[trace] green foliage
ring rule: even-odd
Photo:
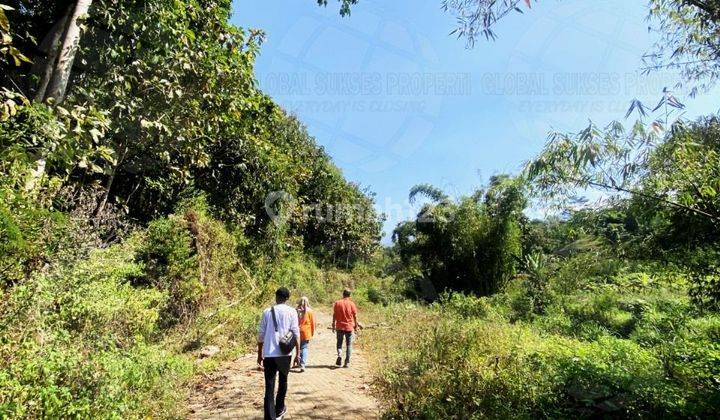
[[[674,197],[683,205],[702,210],[705,214],[720,215],[720,140],[720,122],[714,116],[676,127],[675,131],[650,154],[647,166],[647,174],[642,181],[642,191],[655,196]],[[720,229],[718,229],[718,219],[695,214],[689,214],[675,207],[668,208],[658,203],[637,197],[635,204],[643,218],[643,222],[651,217],[655,228],[658,242],[680,243],[691,246],[717,243],[720,239]]]
[[[544,198],[559,198],[559,204],[565,203],[578,189],[592,187],[618,193],[629,194],[629,198],[617,198],[604,209],[584,213],[596,221],[586,220],[584,224],[615,243],[633,242],[645,248],[649,241],[654,248],[667,248],[666,244],[677,244],[683,246],[696,246],[700,243],[716,243],[718,238],[717,224],[720,217],[716,191],[719,174],[717,140],[719,135],[717,118],[709,117],[693,123],[677,123],[662,140],[652,131],[638,124],[628,133],[619,123],[613,123],[603,131],[592,125],[577,134],[554,134],[541,154],[526,166],[525,175],[532,184],[534,193]]]
[[[392,300],[399,300],[398,296],[401,292],[391,286],[392,279],[380,279],[359,265],[350,271],[334,269],[323,269],[314,261],[300,254],[294,254],[281,259],[274,259],[271,263],[263,261],[262,266],[255,265],[254,269],[260,272],[265,279],[267,292],[271,293],[278,287],[282,285],[289,288],[293,296],[307,296],[311,302],[332,303],[340,297],[339,292],[346,288],[353,290],[353,298],[358,301],[372,301],[369,296],[377,292],[379,301],[374,303],[390,302]]]
[[[142,273],[142,266],[135,262],[136,241],[131,240],[123,245],[93,252],[88,259],[60,269],[50,274],[31,278],[18,284],[6,292],[0,310],[0,352],[2,356],[0,380],[0,414],[9,417],[132,417],[142,413],[154,413],[159,416],[171,416],[175,413],[179,386],[189,378],[193,368],[185,360],[170,353],[156,342],[160,311],[169,296],[159,290],[133,287],[130,281]]]
[[[372,264],[355,266],[350,273],[353,279],[352,287],[354,291],[354,299],[363,304],[366,302],[384,307],[389,307],[395,304],[406,302],[408,289],[408,284],[403,280],[387,274],[383,272],[378,272]]]
[[[618,191],[630,189],[644,168],[642,160],[646,152],[657,140],[658,136],[656,132],[637,122],[629,131],[620,123],[614,122],[602,129],[591,123],[587,127],[576,133],[552,133],[543,151],[537,157],[526,164],[524,175],[531,183],[534,192],[544,198],[566,200],[572,197],[572,193],[579,188],[595,187]]]
[[[546,302],[541,314],[527,308],[525,317],[516,316],[519,296],[532,296],[532,290],[513,288],[489,298],[468,297],[457,294],[443,296],[434,307],[439,318],[431,322],[418,317],[402,327],[398,334],[411,331],[412,342],[403,344],[400,351],[389,358],[378,379],[381,394],[390,408],[390,416],[399,418],[616,417],[636,416],[687,417],[712,415],[720,401],[717,329],[718,317],[714,315],[698,315],[686,296],[687,276],[668,267],[646,265],[643,271],[609,269],[598,263],[581,271],[588,261],[580,254],[573,257],[547,262],[553,269],[546,277]]]
[[[163,317],[163,322],[169,324],[190,319],[205,305],[216,302],[221,298],[231,298],[244,289],[254,289],[255,281],[249,275],[238,258],[244,238],[229,233],[223,224],[211,217],[204,199],[200,197],[184,201],[179,204],[177,213],[151,222],[146,231],[137,235],[142,244],[137,251],[137,259],[145,268],[143,273],[133,278],[133,284],[147,286],[167,292],[170,298]]]
[[[487,297],[477,297],[466,295],[459,293],[442,293],[436,305],[443,311],[447,311],[463,318],[485,318],[488,314],[490,310],[490,305]]]
[[[652,353],[630,342],[607,337],[588,343],[552,336],[543,338],[526,327],[480,322],[448,320],[433,328],[425,329],[417,348],[401,359],[395,367],[405,364],[404,375],[387,375],[381,383],[382,391],[401,404],[393,406],[393,412],[401,417],[462,418],[553,417],[607,415],[676,415],[686,408],[677,399],[678,386],[666,384],[661,362]],[[698,407],[697,414],[708,413],[712,405]]]
[[[356,287],[366,281],[364,275],[322,270],[301,256],[269,266],[266,274],[257,262],[248,270],[239,258],[247,244],[241,234],[230,234],[223,223],[212,218],[202,197],[182,201],[175,214],[151,222],[148,228],[135,231],[121,243],[104,249],[95,249],[86,256],[54,257],[56,263],[44,274],[36,272],[6,289],[0,308],[0,386],[0,413],[5,417],[182,417],[187,385],[194,373],[217,366],[217,359],[199,363],[190,360],[199,346],[210,344],[222,346],[221,358],[237,356],[253,340],[259,309],[255,303],[266,300],[277,283],[292,285],[297,295],[308,294],[315,301],[327,301],[344,287]]]
[[[457,21],[457,27],[452,33],[460,37],[466,38],[468,46],[472,47],[479,37],[488,40],[495,40],[497,36],[493,28],[498,21],[507,15],[514,12],[522,13],[521,5],[531,9],[531,0],[505,0],[501,1],[485,0],[468,0],[460,1],[442,0],[442,7],[443,10],[454,15]]]
[[[715,117],[708,117],[693,123],[677,123],[661,141],[638,125],[630,134],[615,125],[604,131],[591,127],[576,135],[553,137],[543,153],[526,167],[526,174],[533,183],[535,191],[544,197],[568,197],[578,188],[593,186],[630,194],[612,199],[603,208],[575,211],[566,224],[571,230],[565,240],[584,235],[599,238],[619,254],[634,258],[672,261],[692,272],[693,287],[689,290],[697,304],[709,308],[715,308],[717,299],[716,259],[720,233],[718,226],[720,207],[717,194],[720,171],[718,152],[719,125]]]
[[[374,304],[378,304],[387,305],[388,302],[382,291],[374,287],[369,287],[367,290],[367,298],[370,302]]]
[[[168,317],[175,320],[194,312],[198,301],[203,294],[204,286],[200,280],[200,273],[197,252],[194,246],[194,240],[182,216],[172,216],[168,218],[156,220],[149,225],[144,247],[139,253],[138,257],[146,266],[146,280],[141,282],[158,289],[168,291],[172,299]]]
[[[454,200],[430,185],[418,185],[409,194],[430,199],[416,219],[395,229],[395,247],[381,256],[386,267],[373,266],[381,228],[372,193],[348,181],[298,120],[282,111],[257,85],[252,69],[264,34],[229,25],[231,1],[94,1],[84,29],[67,99],[62,107],[32,103],[14,89],[34,93],[49,34],[72,1],[36,2],[5,0],[14,10],[0,5],[0,65],[4,75],[0,104],[0,417],[181,417],[185,386],[193,373],[216,366],[218,360],[196,363],[190,359],[199,345],[221,344],[221,358],[235,355],[251,342],[259,303],[269,301],[276,286],[285,285],[314,302],[332,302],[341,288],[352,288],[359,303],[392,314],[397,329],[413,334],[389,334],[386,340],[410,336],[413,342],[395,346],[379,384],[394,416],[434,418],[639,416],[710,417],[720,404],[718,292],[718,122],[713,118],[667,128],[668,120],[626,130],[617,123],[602,131],[593,125],[575,135],[557,135],[524,172],[534,190],[551,197],[568,197],[580,187],[597,187],[625,193],[600,209],[583,209],[544,222],[526,220],[526,180],[493,176],[487,190]],[[714,78],[717,11],[714,2],[651,1],[650,11],[671,38],[672,60],[694,55],[706,62],[685,68],[687,78]],[[477,4],[476,15],[460,13],[461,35],[494,37],[491,27],[520,1],[445,3],[453,13]],[[426,315],[401,319],[406,282],[419,286],[414,295],[434,299],[437,291],[462,291],[485,297],[445,293]],[[271,218],[265,201],[275,192],[291,198],[270,205],[279,217]],[[667,90],[657,109],[681,106]],[[346,15],[357,0],[341,0],[341,14]],[[636,100],[632,107],[644,116],[646,107]],[[105,213],[117,218],[110,226]]]
[[[56,255],[64,242],[68,241],[75,226],[70,223],[66,215],[48,208],[47,204],[57,192],[58,180],[44,178],[37,167],[33,168],[30,162],[23,156],[17,159],[3,162],[0,166],[0,261],[0,288],[8,286],[26,278],[46,264]],[[9,146],[4,152],[11,156],[12,152]],[[4,134],[0,127],[0,136]],[[0,137],[0,142],[5,138]]]
[[[429,199],[437,203],[447,201],[450,199],[443,191],[438,188],[428,184],[421,184],[415,186],[410,190],[409,197],[409,201],[414,204],[415,200],[415,197],[419,194],[426,196]]]
[[[679,68],[686,82],[691,84],[693,94],[699,89],[705,89],[714,84],[720,75],[718,71],[718,58],[717,53],[720,48],[717,39],[714,35],[717,31],[720,23],[720,2],[716,0],[695,1],[691,0],[669,1],[654,0],[650,2],[649,17],[654,22],[655,28],[662,35],[656,46],[656,52],[646,57],[648,70],[658,70],[668,68]]]
[[[341,276],[332,275],[328,275],[324,272],[315,264],[298,255],[294,255],[279,261],[274,261],[269,273],[270,281],[268,290],[273,291],[281,285],[288,287],[293,295],[299,295],[306,296],[313,302],[326,301],[331,300],[330,291],[341,289],[345,286]]]
[[[505,288],[504,291],[509,303],[511,310],[510,318],[514,320],[521,319],[528,319],[535,315],[542,315],[551,298],[548,288],[549,278],[554,269],[547,256],[539,253],[534,253],[523,256],[522,265],[522,273],[508,283]]]
[[[109,113],[111,125],[108,135],[101,139],[101,144],[113,151],[116,160],[106,167],[101,179],[113,195],[123,202],[130,201],[129,206],[138,217],[148,218],[172,209],[180,191],[186,187],[200,170],[212,170],[211,149],[232,136],[256,145],[258,132],[271,104],[257,89],[253,80],[252,68],[259,41],[257,33],[249,34],[228,24],[229,2],[187,2],[161,1],[150,4],[139,1],[120,2],[109,0],[95,3],[92,10],[92,22],[82,40],[80,59],[88,63],[88,74],[75,74],[76,85],[67,101],[71,103],[92,102]]]
[[[695,273],[692,277],[692,286],[689,292],[692,299],[696,305],[702,308],[712,310],[717,312],[720,311],[720,273],[716,272]]]
[[[7,0],[14,10],[0,4],[0,67],[3,71],[0,114],[0,306],[0,417],[99,417],[103,418],[182,417],[186,384],[196,370],[211,369],[217,361],[196,364],[189,359],[198,346],[210,343],[222,346],[220,359],[238,354],[253,339],[258,304],[280,282],[318,301],[328,301],[343,287],[384,289],[384,283],[361,268],[377,252],[381,224],[370,192],[348,181],[298,120],[284,112],[258,88],[252,68],[264,34],[229,25],[231,1],[94,1],[86,18],[66,100],[62,106],[30,102],[19,90],[34,95],[49,51],[49,38],[73,1],[35,2]],[[287,191],[293,198],[285,223],[273,223],[264,205],[267,195],[275,191]],[[308,217],[307,205],[332,209],[334,217]],[[358,267],[353,274],[322,266]],[[341,3],[341,14],[347,14],[354,0]],[[31,66],[18,50],[27,51],[36,62]]]
[[[63,240],[67,238],[66,232],[62,232],[62,227],[68,225],[64,215],[36,206],[36,203],[23,197],[11,190],[0,186],[0,260],[0,287],[8,286],[28,277],[31,273],[40,268],[56,253]]]
[[[263,134],[263,147],[256,151],[247,150],[247,142],[232,140],[213,150],[213,161],[225,162],[211,173],[204,173],[198,180],[198,186],[209,193],[209,200],[225,218],[239,224],[252,236],[262,238],[265,251],[273,255],[295,252],[304,249],[324,260],[348,266],[356,262],[368,259],[378,247],[381,223],[374,209],[372,195],[344,179],[340,171],[297,119],[274,109],[268,116],[268,131]],[[271,221],[266,206],[271,206],[277,217]],[[275,197],[277,202],[267,202]]]
[[[116,155],[113,150],[99,143],[108,129],[109,124],[106,113],[93,106],[82,104],[51,108],[43,104],[34,103],[30,104],[23,96],[9,92],[0,94],[0,99],[5,101],[4,119],[0,113],[0,153],[4,173],[10,165],[20,164],[34,167],[36,179],[33,183],[32,188],[48,188],[41,182],[52,182],[67,181],[70,176],[91,176],[103,173],[105,169],[115,161]],[[51,179],[42,179],[47,174]]]
[[[370,193],[345,180],[339,170],[296,119],[287,115],[258,88],[253,72],[254,60],[263,38],[262,32],[245,30],[229,25],[230,2],[178,2],[167,0],[156,2],[103,0],[94,2],[82,36],[78,60],[84,64],[72,73],[71,88],[62,108],[30,103],[20,95],[4,88],[2,96],[0,145],[4,163],[22,157],[30,163],[43,162],[45,174],[59,179],[71,189],[93,197],[94,203],[87,208],[97,220],[109,205],[122,210],[143,223],[171,212],[189,189],[201,190],[224,221],[232,222],[245,234],[263,244],[264,251],[277,254],[307,250],[330,261],[349,265],[368,258],[377,249],[381,226]],[[49,36],[53,26],[71,4],[65,1],[50,5],[21,4],[13,17],[30,38],[41,40]],[[298,204],[285,227],[272,224],[264,205],[269,193],[285,190]],[[23,67],[13,73],[13,81],[33,92],[38,69]],[[334,209],[334,218],[309,217],[304,206],[322,206]],[[65,207],[73,210],[79,204],[71,200]],[[342,11],[346,13],[351,2],[344,2]]]
[[[425,276],[438,291],[451,290],[472,292],[484,295],[495,293],[514,275],[522,249],[520,240],[522,232],[520,224],[526,202],[523,193],[523,186],[518,180],[505,176],[492,177],[487,193],[478,192],[472,197],[464,197],[455,202],[450,201],[440,192],[429,186],[420,186],[413,189],[411,196],[422,193],[439,200],[435,203],[426,204],[415,221],[401,224],[394,231],[393,238],[405,268],[410,268],[416,257]]]
[[[99,350],[88,353],[86,348],[69,341],[55,340],[51,344],[35,347],[27,345],[12,355],[3,356],[19,358],[0,374],[2,402],[0,406],[0,413],[6,418],[40,417],[118,417],[139,418],[138,413],[154,413],[159,416],[172,416],[177,414],[178,383],[187,380],[192,368],[184,361],[167,353],[162,347],[141,344],[128,351],[119,352]]]
[[[29,63],[32,61],[13,45],[13,32],[11,26],[11,22],[6,13],[15,9],[11,7],[10,5],[0,3],[0,64],[5,64],[5,61],[9,61],[12,60],[12,64],[17,67],[22,65],[23,63]]]

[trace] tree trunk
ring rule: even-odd
[[[35,102],[40,102],[44,101],[48,86],[53,74],[53,70],[57,61],[58,54],[60,49],[61,39],[65,31],[68,17],[72,8],[68,6],[68,9],[61,19],[56,22],[40,44],[40,50],[46,55],[43,59],[38,55],[33,66],[32,73],[38,76],[40,80],[34,98]]]
[[[93,217],[96,221],[100,217],[102,212],[107,204],[113,185],[117,172],[124,160],[128,151],[128,147],[124,147],[123,151],[114,167],[113,168],[109,178],[108,179],[105,186],[105,190],[101,202],[97,206],[93,213]]]
[[[93,214],[93,218],[96,222],[99,219],[109,199],[109,197],[114,181],[117,169],[116,167],[112,172],[106,183],[105,188],[101,202],[97,206]]]
[[[60,104],[64,99],[71,71],[81,37],[81,32],[79,24],[79,20],[87,14],[92,3],[92,0],[78,0],[75,5],[74,9],[67,22],[60,50],[60,54],[54,67],[47,94],[45,99],[53,99],[56,104]]]

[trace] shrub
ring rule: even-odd
[[[144,245],[138,252],[138,259],[146,266],[144,275],[136,280],[136,284],[145,284],[168,292],[171,297],[165,318],[166,322],[173,323],[195,311],[196,305],[202,295],[204,287],[200,280],[200,270],[194,240],[185,221],[179,215],[170,217],[153,221],[148,228],[143,241]]]
[[[619,272],[625,262],[619,260],[609,252],[604,250],[596,252],[584,252],[571,257],[561,262],[553,276],[549,281],[548,286],[552,294],[560,296],[582,290],[597,283],[602,283],[610,279]]]
[[[62,271],[54,277],[54,299],[56,315],[64,327],[90,340],[112,340],[117,346],[126,347],[140,341],[153,339],[157,332],[162,308],[164,308],[168,299],[167,293],[151,288],[137,288],[132,286],[131,280],[142,275],[143,266],[135,262],[135,252],[138,238],[134,238],[123,245],[93,252],[87,260]]]
[[[605,335],[598,336],[596,341],[580,341],[552,335],[542,336],[523,325],[479,320],[459,320],[450,318],[421,330],[411,347],[387,367],[378,383],[382,394],[387,398],[391,415],[406,418],[514,418],[533,417],[658,416],[665,417],[711,415],[717,402],[718,390],[706,376],[690,381],[688,376],[668,378],[663,358],[651,349],[646,349],[629,340]],[[714,356],[696,354],[697,360],[712,361]],[[694,376],[703,371],[696,366],[687,366]]]
[[[0,417],[62,418],[67,417],[133,417],[141,413],[162,417],[179,415],[177,402],[184,397],[180,389],[194,371],[187,359],[169,353],[159,341],[158,321],[167,298],[167,293],[151,288],[136,288],[131,285],[132,279],[142,274],[143,267],[135,262],[136,238],[125,243],[91,253],[89,257],[45,275],[37,275],[18,284],[8,291],[0,308]]]
[[[373,286],[369,286],[366,293],[367,294],[367,298],[370,302],[374,304],[378,304],[387,305],[388,301],[386,297],[384,296],[383,292]]]
[[[142,246],[138,250],[138,261],[145,266],[144,274],[134,279],[135,285],[147,285],[167,292],[170,297],[162,320],[168,325],[191,318],[204,305],[208,305],[223,298],[235,299],[241,296],[249,297],[256,284],[237,257],[241,239],[238,234],[230,234],[223,224],[210,216],[204,199],[200,197],[181,202],[178,207],[178,212],[165,218],[155,220],[150,223],[146,232],[140,234]]]
[[[701,308],[714,311],[720,311],[720,271],[710,272],[705,271],[704,273],[697,273],[692,276],[692,286],[689,292],[690,296],[695,304]]]
[[[55,336],[52,341],[41,345],[36,343],[26,342],[11,354],[3,354],[3,358],[12,357],[12,362],[0,371],[0,418],[88,418],[135,417],[142,413],[165,417],[176,416],[182,411],[176,407],[182,397],[182,384],[188,380],[193,368],[186,360],[170,354],[160,346],[137,345],[125,351],[111,350],[100,350],[91,352],[80,342]]]
[[[386,361],[378,378],[379,394],[385,398],[390,417],[419,418],[650,417],[711,417],[720,404],[720,327],[716,314],[698,312],[687,295],[687,274],[671,267],[627,263],[624,269],[614,262],[594,263],[581,256],[561,260],[547,283],[547,304],[542,312],[534,311],[535,291],[529,290],[523,278],[510,282],[503,293],[482,299],[460,295],[444,295],[433,308],[443,320],[424,324],[410,319],[401,331],[412,331],[413,342],[403,344],[400,353]]]
[[[5,287],[26,278],[34,271],[39,269],[52,260],[63,242],[67,242],[73,227],[68,217],[62,213],[49,210],[28,192],[24,192],[21,188],[9,179],[0,170],[0,177],[4,178],[0,183],[0,261],[0,287]],[[13,165],[12,169],[22,172],[13,174],[16,182],[22,184],[29,180],[27,167]]]
[[[687,326],[692,335],[702,338],[704,340],[716,342],[720,342],[720,315],[708,315],[702,317],[696,318],[689,321]]]
[[[306,296],[311,300],[311,304],[326,301],[333,298],[328,291],[333,290],[342,290],[343,286],[351,286],[348,284],[348,277],[341,273],[327,273],[322,271],[315,263],[300,255],[295,254],[282,259],[273,261],[273,265],[269,270],[268,290],[273,292],[280,286],[285,286],[289,288],[293,296]]]
[[[479,297],[464,295],[460,293],[442,293],[437,304],[442,310],[448,312],[450,316],[453,314],[465,318],[483,318],[487,316],[490,309],[486,297]]]
[[[625,337],[633,330],[635,321],[633,314],[620,308],[620,300],[621,296],[612,287],[598,287],[592,294],[577,294],[572,297],[572,301],[568,303],[563,307],[573,321],[576,327],[594,325],[603,329],[610,333],[618,336]],[[587,337],[592,339],[595,337]]]

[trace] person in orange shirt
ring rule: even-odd
[[[337,354],[336,365],[340,367],[341,363],[342,345],[344,339],[346,343],[346,355],[344,365],[345,369],[349,367],[351,353],[352,351],[352,341],[353,331],[357,331],[358,327],[357,316],[357,308],[354,302],[350,298],[351,292],[347,288],[343,292],[343,299],[336,301],[333,307],[333,313],[332,330],[336,332],[337,336]]]
[[[309,299],[303,296],[298,303],[297,309],[299,321],[300,337],[300,353],[299,362],[300,372],[304,372],[308,361],[309,343],[315,333],[316,325],[313,312],[309,304]]]

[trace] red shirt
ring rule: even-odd
[[[335,302],[333,307],[336,330],[348,332],[353,332],[355,324],[354,318],[357,313],[357,309],[355,303],[350,300],[350,298],[344,298]]]

